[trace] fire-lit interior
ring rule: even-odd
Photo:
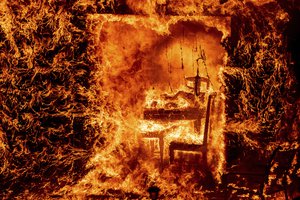
[[[202,0],[185,1],[173,0],[83,0],[59,1],[47,0],[19,1],[5,0],[0,3],[0,126],[0,199],[221,199],[300,199],[299,92],[299,40],[300,4],[294,0],[222,0],[218,1]]]

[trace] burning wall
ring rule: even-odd
[[[297,85],[288,56],[283,30],[289,20],[293,20],[292,8],[281,1],[143,1],[138,2],[130,1],[44,1],[18,2],[6,0],[1,2],[1,99],[1,149],[1,197],[5,198],[20,197],[36,199],[45,196],[57,195],[62,198],[69,196],[84,198],[91,194],[105,194],[129,196],[133,193],[145,196],[142,183],[148,175],[151,181],[159,176],[159,171],[153,171],[154,167],[138,155],[147,153],[140,146],[137,119],[142,112],[145,98],[144,91],[167,80],[176,81],[182,70],[180,56],[184,61],[184,70],[189,70],[193,63],[189,58],[188,47],[193,47],[195,37],[188,34],[192,32],[191,27],[201,27],[197,33],[204,30],[210,33],[207,37],[210,41],[221,37],[228,56],[225,60],[226,65],[222,69],[224,83],[219,82],[216,75],[219,70],[212,67],[223,62],[212,63],[218,51],[222,54],[222,49],[213,44],[207,44],[207,40],[201,42],[207,54],[207,71],[217,91],[222,83],[226,88],[226,133],[238,136],[238,144],[243,144],[242,150],[257,147],[272,149],[284,142],[299,144],[299,104]],[[191,195],[190,187],[195,181],[190,173],[178,177],[171,173],[161,175],[161,186],[169,186],[164,190],[169,197]],[[202,19],[202,15],[232,15],[231,36],[226,28],[218,21]],[[147,65],[150,71],[158,76],[157,70],[151,70],[153,65],[159,69],[159,75],[168,74],[168,78],[141,73]],[[120,15],[98,15],[99,13],[144,15],[141,17],[120,17]],[[132,40],[124,40],[118,28],[126,30]],[[205,45],[214,45],[212,53]],[[182,27],[186,28],[185,37],[182,37]],[[178,180],[175,184],[170,184],[168,180]],[[115,39],[125,45],[116,45]],[[170,68],[165,62],[175,65]],[[193,69],[183,73],[194,73]],[[125,95],[129,89],[132,95]],[[168,69],[174,70],[172,75]]]

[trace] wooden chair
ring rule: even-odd
[[[209,129],[210,115],[210,111],[212,103],[216,94],[214,93],[207,96],[207,107],[201,107],[197,105],[196,106],[183,109],[163,109],[165,108],[157,109],[145,109],[144,114],[144,119],[147,120],[163,121],[190,120],[194,121],[194,128],[195,132],[200,134],[201,130],[201,120],[205,118],[205,125],[203,137],[203,144],[189,144],[177,142],[174,141],[170,143],[169,149],[170,163],[174,162],[174,152],[177,150],[181,150],[195,152],[201,152],[203,155],[205,165],[207,161],[207,148]],[[188,88],[193,89],[194,96],[198,101],[205,100],[205,95],[207,95],[207,91],[203,92],[201,90],[201,84],[206,82],[206,90],[210,89],[209,88],[209,79],[200,76],[197,70],[197,75],[194,77],[190,77],[186,78],[187,81],[194,84],[192,87],[187,84]],[[164,155],[164,138],[165,132],[149,132],[144,135],[144,138],[155,138],[159,140],[160,162],[161,169],[163,169]]]

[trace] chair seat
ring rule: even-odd
[[[204,150],[204,146],[201,144],[191,144],[180,142],[171,142],[169,148],[173,150],[191,151],[193,151],[200,152]]]
[[[172,163],[174,160],[174,156],[175,150],[183,151],[196,152],[205,152],[206,150],[205,146],[202,144],[191,144],[180,142],[171,142],[169,148],[170,162]]]

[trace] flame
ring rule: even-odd
[[[101,69],[94,75],[100,79],[96,79],[95,90],[101,91],[102,97],[97,105],[102,113],[95,116],[94,120],[101,128],[102,135],[105,135],[106,145],[95,149],[95,153],[88,165],[94,169],[74,187],[65,187],[60,194],[71,194],[77,196],[83,196],[87,193],[92,194],[103,194],[112,189],[129,193],[133,193],[143,196],[147,196],[145,189],[155,183],[162,189],[162,193],[166,195],[187,195],[191,197],[196,193],[189,194],[186,187],[190,186],[196,190],[197,182],[190,181],[196,178],[194,173],[189,172],[179,175],[183,182],[172,185],[166,183],[177,178],[171,167],[166,167],[161,173],[146,144],[144,137],[147,132],[159,132],[164,134],[164,154],[167,158],[169,154],[168,147],[172,141],[184,142],[191,144],[203,144],[203,135],[194,133],[193,123],[189,121],[165,122],[147,121],[142,119],[144,109],[162,108],[171,109],[185,109],[194,105],[195,101],[186,97],[192,92],[186,85],[185,77],[195,75],[198,66],[204,76],[210,75],[212,88],[206,91],[205,86],[201,89],[209,94],[220,87],[218,72],[223,61],[223,57],[217,54],[224,52],[215,39],[221,40],[228,31],[223,33],[217,28],[226,27],[226,18],[223,26],[214,27],[207,19],[214,19],[210,17],[167,17],[160,20],[156,17],[105,15],[94,15],[89,19],[97,22],[95,38],[99,48],[98,54],[101,64]],[[211,145],[212,153],[208,156],[213,172],[219,180],[219,174],[223,172],[224,156],[220,156],[224,150],[222,131],[225,119],[216,116],[225,111],[218,107],[214,110],[217,122],[211,125],[212,133],[211,140],[215,140]],[[191,53],[198,54],[197,49],[203,48],[207,55],[206,65],[200,64],[195,61],[197,55],[192,58]],[[181,65],[179,58],[180,46],[185,67]],[[185,189],[187,193],[179,194],[172,190]],[[205,35],[207,31],[213,32],[213,36]],[[222,104],[223,99],[219,98],[216,104]],[[199,26],[199,31],[188,27]],[[204,102],[200,101],[196,103],[203,106]],[[185,28],[185,37],[181,34]],[[192,43],[198,38],[198,43]],[[202,27],[207,27],[205,32]],[[204,130],[204,122],[201,129]]]
[[[99,60],[101,69],[95,73],[96,81],[94,89],[103,95],[94,101],[100,102],[95,105],[100,112],[93,119],[94,123],[101,127],[101,131],[105,138],[106,146],[94,149],[95,153],[88,166],[93,168],[76,186],[63,188],[59,194],[81,196],[87,193],[92,194],[98,194],[109,193],[110,189],[147,196],[145,189],[155,183],[161,188],[163,195],[180,195],[194,197],[195,193],[188,195],[188,187],[196,188],[198,183],[191,181],[196,178],[194,173],[188,172],[179,175],[183,182],[171,185],[166,183],[178,178],[173,171],[172,167],[166,167],[161,173],[146,146],[147,142],[143,138],[146,132],[160,132],[164,134],[164,154],[167,158],[169,154],[168,146],[174,141],[199,144],[203,143],[203,135],[194,133],[193,123],[189,121],[165,122],[146,121],[142,119],[144,109],[163,108],[176,109],[183,109],[188,108],[195,104],[204,104],[186,97],[192,92],[186,86],[185,77],[196,75],[196,69],[200,68],[204,76],[210,75],[212,88],[206,92],[205,86],[201,89],[209,94],[220,87],[218,71],[223,61],[223,56],[212,57],[218,52],[225,54],[216,40],[220,40],[228,33],[228,29],[224,33],[218,29],[226,28],[228,21],[217,19],[219,25],[215,27],[208,19],[214,20],[212,17],[186,17],[178,16],[159,18],[155,16],[147,17],[140,16],[94,15],[89,18],[98,24],[94,28]],[[217,123],[211,125],[213,130],[218,131],[211,136],[211,140],[215,140],[209,148],[213,151],[209,156],[212,170],[216,175],[216,179],[220,179],[219,174],[223,171],[224,155],[220,157],[224,151],[224,139],[221,135],[225,119],[216,116]],[[195,61],[197,57],[197,48],[204,49],[207,55],[206,66]],[[224,109],[216,107],[215,116],[224,113]],[[182,51],[183,63],[178,60],[180,47]],[[210,31],[214,34],[212,36],[205,34]],[[220,97],[216,106],[222,102]],[[184,38],[182,34],[182,29],[185,29]],[[183,189],[186,193],[177,193]],[[195,54],[193,59],[190,54]],[[204,122],[201,129],[204,130]],[[197,43],[192,42],[197,39]]]
[[[263,148],[268,153],[280,146],[287,152],[299,150],[299,98],[295,97],[297,93],[297,81],[291,69],[283,29],[292,17],[281,1],[269,0],[222,0],[218,1],[204,0],[171,1],[161,0],[144,0],[140,1],[126,0],[90,1],[92,0],[14,2],[10,0],[0,2],[0,102],[0,154],[1,198],[39,199],[56,198],[66,199],[113,198],[148,198],[147,188],[154,185],[161,189],[161,196],[166,199],[206,199],[210,192],[204,188],[206,179],[210,174],[215,184],[222,184],[222,175],[226,173],[226,136],[235,133],[246,148],[256,149]],[[145,111],[158,109],[185,111],[194,108],[206,108],[209,96],[215,94],[211,107],[207,159],[208,170],[190,167],[169,162],[169,146],[174,142],[199,145],[204,143],[204,122],[200,127],[200,133],[195,130],[193,121],[186,120],[170,121],[142,119]],[[208,78],[210,87],[200,85],[203,96],[196,98],[187,80],[197,74],[198,69],[202,77]],[[292,178],[299,175],[299,152],[292,159],[290,168],[287,172],[287,184],[293,184]],[[183,157],[189,161],[202,156],[200,152],[176,151],[176,157]],[[284,184],[283,178],[270,174],[266,184],[270,185],[276,180],[280,186]],[[249,189],[230,183],[225,186],[245,190]],[[160,161],[156,151],[163,150],[164,158]],[[270,170],[274,174],[280,163],[275,163]],[[279,193],[273,195],[279,198],[285,194]],[[268,197],[266,187],[262,195]],[[240,195],[250,198],[250,193]]]

